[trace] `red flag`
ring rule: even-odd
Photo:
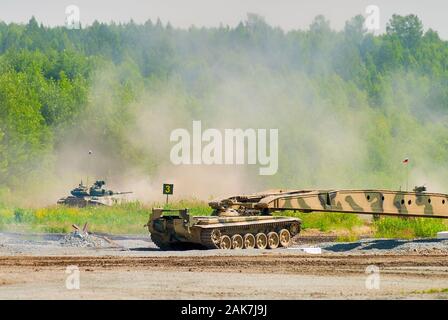
[[[409,160],[410,159],[406,158],[401,162],[404,164],[408,164]]]

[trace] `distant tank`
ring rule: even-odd
[[[132,193],[133,192],[115,192],[111,190],[104,189],[103,187],[106,183],[102,180],[97,180],[92,186],[88,187],[81,182],[78,186],[70,191],[71,195],[70,196],[59,199],[57,203],[60,204],[76,207],[95,206],[113,206],[111,205],[122,203],[124,199],[120,195]]]

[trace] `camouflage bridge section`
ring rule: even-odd
[[[448,218],[448,195],[437,193],[415,192],[380,190],[324,190],[320,191],[302,191],[271,194],[261,198],[254,205],[255,209],[272,211],[293,210],[304,212],[320,211],[383,215],[414,216],[421,217]]]

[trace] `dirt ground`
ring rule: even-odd
[[[263,250],[211,250],[159,251],[146,236],[108,236],[108,246],[97,248],[66,247],[59,244],[60,235],[28,235],[0,233],[0,299],[199,299],[367,299],[448,299],[448,254],[439,248],[446,243],[424,241],[425,250],[395,250],[399,246],[409,246],[409,242],[392,245],[388,242],[384,244],[376,240],[362,245],[365,251],[355,250],[353,243],[341,244],[322,243],[323,254],[307,254],[300,250],[302,244],[298,243],[289,249]],[[66,283],[73,273],[67,273],[67,266],[75,266],[79,272],[79,289],[68,289]],[[328,250],[337,245],[338,250]]]

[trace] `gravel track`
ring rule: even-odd
[[[125,267],[136,268],[172,270],[202,272],[272,273],[283,274],[294,274],[335,275],[351,273],[358,273],[370,265],[376,265],[389,274],[397,273],[402,274],[404,270],[419,267],[420,273],[413,273],[413,275],[431,276],[448,275],[448,255],[402,255],[398,256],[360,255],[349,256],[345,255],[321,255],[317,256],[277,254],[255,256],[205,256],[183,257],[176,256],[168,257],[119,257],[63,256],[20,256],[0,257],[0,267],[63,267],[69,265],[76,265],[83,268],[121,268]],[[441,271],[434,274],[434,270]]]
[[[350,243],[336,243],[324,237],[317,241],[305,238],[290,249],[262,250],[211,250],[161,251],[145,236],[133,236],[95,235],[104,240],[101,247],[83,247],[65,246],[61,241],[66,235],[39,235],[0,233],[0,299],[59,299],[108,299],[112,298],[179,299],[300,299],[329,298],[333,299],[358,298],[392,298],[403,299],[448,298],[448,265],[447,242],[433,239],[411,241],[379,239],[367,239]],[[78,266],[81,276],[81,289],[72,291],[65,288],[67,266]],[[377,290],[366,290],[366,268],[373,265],[378,268],[381,278],[381,287]],[[298,249],[302,246],[318,246],[323,249],[322,254],[307,254]]]

